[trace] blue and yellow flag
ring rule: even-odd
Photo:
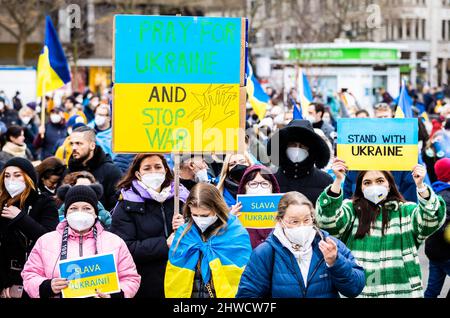
[[[261,121],[264,118],[267,110],[267,106],[269,101],[269,96],[265,93],[260,84],[253,73],[252,68],[249,61],[247,64],[248,71],[247,69],[248,79],[246,88],[248,96],[248,99],[253,109]]]
[[[407,90],[405,81],[402,81],[402,85],[400,95],[398,99],[398,103],[395,114],[395,118],[413,118],[412,109],[413,102],[410,96],[409,95]]]
[[[298,95],[297,99],[299,102],[302,108],[302,112],[304,111],[307,115],[309,106],[313,101],[313,95],[308,79],[306,75],[303,71],[302,69],[299,69],[298,77],[297,82],[298,80]]]
[[[46,24],[44,46],[39,57],[37,69],[37,96],[40,97],[45,95],[45,93],[55,90],[63,86],[67,83],[71,81],[71,78],[68,64],[62,47],[60,43],[55,29],[49,16],[46,16]]]
[[[188,224],[185,224],[177,230],[173,242],[169,251],[169,260],[166,268],[165,281],[165,294],[166,298],[190,298],[192,294],[195,272],[200,255],[202,255],[201,266],[200,264],[202,278],[204,282],[210,282],[211,277],[217,298],[234,298],[237,292],[241,276],[250,257],[252,251],[248,232],[234,215],[230,215],[226,227],[220,230],[218,234],[211,237],[204,243],[196,226],[192,226],[180,241],[180,237]]]

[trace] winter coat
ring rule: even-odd
[[[333,178],[325,172],[305,163],[286,163],[284,166],[280,167],[275,175],[280,186],[281,193],[284,193],[292,191],[296,191],[305,195],[311,202],[315,202],[325,188],[333,182]]]
[[[135,156],[136,155],[130,154],[118,154],[114,157],[113,161],[116,166],[120,169],[124,175],[130,166]]]
[[[444,234],[445,230],[449,231],[450,217],[450,184],[438,181],[433,183],[433,187],[434,191],[444,199],[446,206],[446,220],[443,226],[435,233],[428,238],[425,242],[425,253],[428,258],[433,261],[440,262],[446,261],[450,260],[450,242],[444,238]]]
[[[54,155],[56,151],[56,145],[59,139],[67,137],[67,129],[63,120],[61,123],[55,124],[50,122],[45,125],[45,132],[44,139],[41,138],[41,134],[37,134],[33,143],[34,149],[42,148],[41,160],[47,159],[46,158]]]
[[[39,238],[46,233],[54,230],[58,224],[58,215],[55,202],[47,195],[32,191],[26,201],[23,210],[13,219],[9,219],[0,217],[0,290],[13,285],[22,285],[22,280],[20,273],[26,261],[27,254],[31,251],[32,247]],[[14,205],[19,207],[19,202]]]
[[[98,183],[102,184],[104,190],[104,194],[100,200],[104,206],[106,210],[110,211],[116,204],[117,200],[116,186],[122,175],[120,170],[114,165],[110,156],[103,151],[101,147],[96,146],[93,157],[87,162],[85,166],[71,158],[69,160],[68,167],[69,173],[80,171],[87,171],[93,174]]]
[[[174,184],[171,185],[171,194],[164,202],[160,203],[153,199],[149,193],[134,180],[130,189],[122,189],[120,200],[112,212],[112,220],[111,231],[121,237],[126,243],[132,255],[137,267],[137,269],[142,278],[141,285],[136,297],[164,298],[164,283],[165,271],[168,258],[169,247],[167,245],[167,238],[172,234],[172,221],[174,210]],[[180,212],[189,192],[182,186],[180,186]]]
[[[413,202],[417,202],[417,198],[416,187],[414,180],[412,177],[411,172],[407,171],[391,171],[394,177],[395,181],[400,193],[402,194],[406,201]],[[344,185],[344,198],[348,199],[352,197],[356,187],[356,181],[359,171],[349,171],[345,178]]]
[[[134,296],[139,288],[140,278],[130,253],[125,243],[121,238],[114,234],[104,230],[102,226],[97,222],[95,225],[97,229],[97,240],[94,239],[93,230],[85,234],[81,235],[69,228],[68,239],[67,259],[95,255],[95,244],[97,244],[97,250],[98,254],[112,253],[116,262],[118,278],[121,290],[126,298],[130,298]],[[60,259],[63,231],[67,225],[66,221],[60,223],[55,231],[46,234],[37,241],[26,263],[22,273],[24,288],[30,297],[35,298],[44,298],[53,296],[50,285],[51,279],[60,277],[59,268],[57,264]]]
[[[318,245],[321,239],[317,234],[312,244],[313,251],[310,264],[306,286],[296,259],[292,253],[285,247],[281,243],[275,235],[271,234],[267,239],[254,250],[241,278],[237,298],[260,298],[264,297],[279,298],[338,298],[340,293],[347,297],[356,297],[363,290],[365,283],[364,269],[357,264],[355,259],[348,248],[340,241],[333,238],[337,244],[338,254],[335,264],[331,267],[327,266]],[[322,231],[323,237],[329,237],[328,233]]]

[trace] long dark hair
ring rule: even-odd
[[[366,199],[362,191],[362,182],[365,175],[368,171],[363,171],[358,174],[356,182],[356,189],[352,199],[354,209],[359,222],[358,228],[355,237],[357,239],[362,238],[369,233],[371,225],[375,222],[380,212],[380,205],[376,205]],[[380,171],[388,181],[390,189],[384,202],[394,201],[401,202],[406,202],[397,187],[393,175],[388,171]],[[384,234],[389,221],[387,208],[382,208],[382,233]]]
[[[161,186],[161,189],[165,188],[170,185],[174,178],[173,174],[164,156],[159,154],[139,154],[135,156],[135,157],[132,163],[127,171],[125,175],[119,182],[117,185],[117,189],[131,189],[132,181],[137,179],[135,172],[139,171],[141,164],[143,160],[149,157],[155,156],[159,157],[162,161],[164,168],[165,168],[166,176],[165,180]]]

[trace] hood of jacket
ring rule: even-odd
[[[123,200],[134,202],[142,203],[146,200],[154,200],[150,193],[137,182],[138,180],[134,179],[131,188],[127,189],[121,189],[121,193]],[[180,189],[179,194],[181,202],[186,202],[189,192],[180,182]],[[169,197],[166,199],[172,199],[175,195],[175,185],[173,181],[170,186],[171,188]]]

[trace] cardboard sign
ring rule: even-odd
[[[69,279],[69,286],[61,291],[63,298],[82,298],[96,296],[95,288],[99,290],[103,293],[113,293],[120,292],[119,279],[118,279],[116,263],[113,254],[99,254],[94,256],[65,260],[59,262],[60,277]]]
[[[278,204],[283,194],[270,194],[265,196],[253,195],[237,195],[237,202],[242,202],[241,216],[240,214],[239,219],[245,228],[260,229],[270,229],[275,227],[278,208]]]
[[[344,118],[337,121],[337,156],[346,162],[349,170],[357,170],[361,171],[372,170],[397,171],[411,171],[418,161],[418,123],[417,118],[370,119],[362,118]]]
[[[218,153],[237,152],[243,146],[245,121],[245,76],[247,23],[245,18],[222,18],[167,16],[116,15],[114,22],[113,75],[115,84],[113,90],[113,151],[120,153],[191,153],[214,152]]]

